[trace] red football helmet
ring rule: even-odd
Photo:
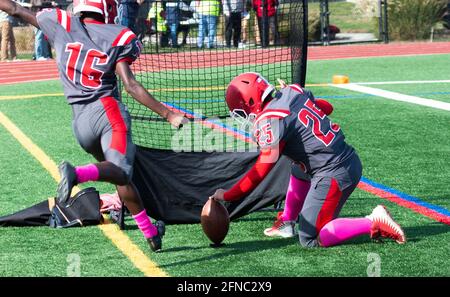
[[[105,18],[105,22],[108,23],[109,15],[109,13],[115,11],[115,9],[112,5],[116,5],[115,1],[101,0],[74,0],[73,3],[73,13],[86,12],[95,12],[100,14],[104,16]]]
[[[252,121],[262,110],[262,107],[265,100],[269,98],[271,94],[276,88],[268,82],[264,77],[257,73],[248,72],[239,75],[232,80],[227,88],[226,95],[226,102],[231,112],[231,116],[238,120]]]

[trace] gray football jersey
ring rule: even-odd
[[[345,142],[345,137],[339,125],[332,123],[325,113],[314,104],[315,100],[313,95],[310,91],[303,89],[297,85],[290,85],[277,92],[274,97],[256,119],[253,133],[255,140],[261,148],[278,146],[282,141],[285,146],[282,153],[295,162],[300,163],[307,173],[313,175],[319,172],[331,171],[347,159],[355,152],[353,148]]]
[[[37,15],[38,24],[56,52],[56,60],[65,96],[70,104],[81,102],[88,102],[107,97],[114,97],[120,100],[120,96],[115,71],[116,64],[121,61],[125,61],[130,64],[138,58],[142,49],[142,45],[133,32],[127,28],[119,25],[94,22],[81,22],[79,17],[68,15],[65,10],[55,9],[45,9]]]

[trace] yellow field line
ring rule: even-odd
[[[306,84],[305,88],[306,86],[306,88],[309,87],[327,87],[330,85],[327,83],[318,83],[316,84]]]
[[[210,86],[208,87],[192,87],[174,88],[170,88],[152,89],[148,89],[149,92],[169,92],[188,91],[202,91],[221,90],[225,90],[227,86]]]
[[[117,224],[112,223],[107,219],[105,219],[105,224],[100,225],[98,226],[102,231],[106,237],[110,239],[122,253],[126,255],[134,265],[137,268],[142,271],[145,276],[160,277],[165,277],[169,276],[151,260],[147,257],[141,249],[135,245],[125,233],[120,230]]]
[[[173,88],[149,89],[147,90],[151,93],[164,92],[197,91],[225,90],[227,86],[212,86],[208,87],[195,87]],[[10,95],[0,96],[0,101],[13,100],[30,99],[46,97],[59,97],[65,95],[62,93],[51,93],[47,94],[41,94],[19,95]],[[307,84],[306,87],[325,87],[329,86],[329,84]]]
[[[127,256],[134,265],[137,268],[146,276],[168,276],[164,271],[159,268],[156,264],[147,257],[139,247],[135,245],[125,233],[121,231],[117,225],[113,224],[106,220],[105,224],[98,226],[105,236],[110,239],[115,246],[126,256]],[[0,122],[13,137],[47,170],[54,179],[58,182],[60,178],[56,163],[41,149],[14,124],[7,116],[0,112]],[[78,192],[80,189],[77,187],[74,188],[74,193]]]
[[[21,95],[13,95],[7,96],[9,95],[4,96],[0,96],[0,101],[5,100],[10,100],[27,99],[31,99],[41,97],[57,97],[65,95],[62,93],[52,93],[50,94],[39,94]]]

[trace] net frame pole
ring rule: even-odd
[[[384,24],[384,29],[383,40],[385,44],[389,43],[389,39],[388,22],[388,1],[386,0],[383,1],[384,7],[384,21],[383,26]]]
[[[320,20],[321,28],[321,37],[322,45],[328,46],[330,44],[329,27],[329,14],[330,16],[329,8],[329,4],[328,0],[321,0],[320,3],[320,16],[321,22]]]
[[[291,41],[291,56],[294,57],[296,56],[295,50],[297,45],[300,49],[300,55],[297,61],[293,61],[292,70],[292,82],[299,84],[304,87],[306,82],[307,63],[308,43],[308,0],[296,0],[302,3],[303,11],[303,16],[301,20],[303,31],[302,29],[301,36],[293,36],[293,41]],[[291,22],[291,26],[296,25],[296,22]],[[290,30],[291,32],[295,32],[294,30]],[[292,42],[295,41],[296,43]]]
[[[262,33],[261,40],[261,44],[263,48],[267,48],[269,44],[269,26],[268,11],[267,13],[268,8],[267,4],[267,0],[262,0],[262,14],[263,12],[261,23],[261,29]]]

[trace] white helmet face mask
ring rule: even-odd
[[[251,126],[252,126],[256,118],[256,114],[252,113],[248,114],[242,109],[235,109],[231,111],[230,110],[230,115],[236,122],[240,124],[240,129],[242,130],[246,130]]]

